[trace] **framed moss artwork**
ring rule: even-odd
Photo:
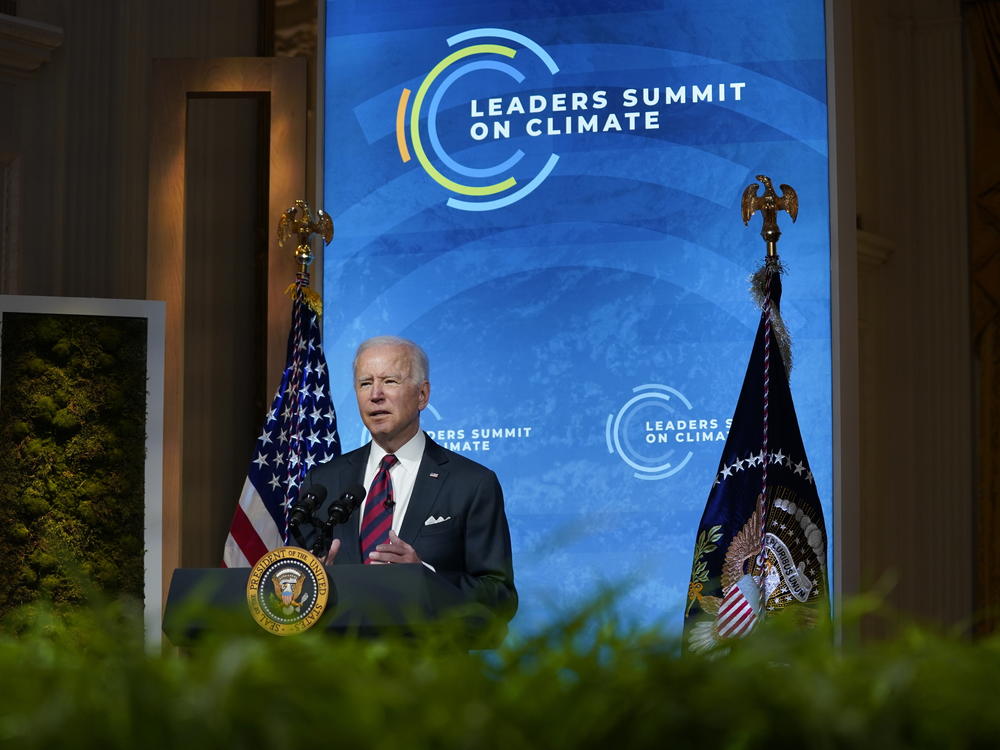
[[[84,602],[93,591],[113,597],[125,596],[143,600],[148,640],[159,640],[162,587],[161,578],[162,450],[164,303],[155,301],[12,296],[0,296],[0,571],[0,618],[13,609],[42,599],[60,606]]]

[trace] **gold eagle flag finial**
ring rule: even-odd
[[[757,211],[762,212],[763,224],[760,233],[766,244],[766,253],[763,265],[751,277],[751,293],[760,307],[769,310],[769,320],[783,358],[787,376],[792,372],[792,353],[790,336],[780,313],[780,277],[784,270],[777,252],[777,242],[781,235],[777,220],[778,211],[786,210],[794,223],[798,214],[798,198],[795,190],[790,185],[780,184],[781,196],[777,195],[768,176],[758,174],[756,178],[760,184],[752,183],[744,189],[741,201],[742,218],[745,226]],[[765,187],[762,195],[756,195],[761,183]]]
[[[757,174],[756,178],[760,184],[752,183],[744,189],[741,204],[742,219],[746,225],[757,210],[762,213],[763,221],[761,235],[767,245],[767,257],[777,257],[776,245],[781,234],[777,221],[777,213],[782,210],[787,211],[794,224],[798,213],[798,196],[790,185],[780,184],[781,196],[776,195],[770,177]],[[761,183],[765,186],[763,195],[756,195]]]
[[[293,206],[283,212],[278,222],[277,235],[279,246],[284,246],[285,242],[293,236],[297,238],[295,257],[299,265],[296,280],[286,290],[286,294],[294,298],[296,289],[301,288],[305,303],[318,315],[322,315],[322,303],[317,293],[309,287],[309,266],[314,259],[310,241],[313,235],[318,235],[323,238],[325,244],[329,245],[332,240],[334,232],[332,218],[321,209],[317,211],[317,216],[315,220],[307,203],[302,200],[295,200]]]

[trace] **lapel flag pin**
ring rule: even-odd
[[[437,472],[433,472],[428,475],[432,478],[438,478],[439,476],[439,474]]]

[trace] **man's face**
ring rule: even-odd
[[[428,382],[417,383],[413,381],[409,351],[406,347],[388,345],[373,347],[362,352],[357,361],[355,371],[355,391],[362,420],[376,442],[389,453],[394,452],[415,435],[419,428],[419,414],[428,404],[430,387]]]

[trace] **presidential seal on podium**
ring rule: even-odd
[[[254,566],[248,579],[246,590],[248,606],[252,617],[262,628],[277,635],[290,635],[304,632],[316,623],[326,608],[329,592],[329,581],[325,570],[320,560],[306,550],[296,547],[282,547],[266,553]]]

